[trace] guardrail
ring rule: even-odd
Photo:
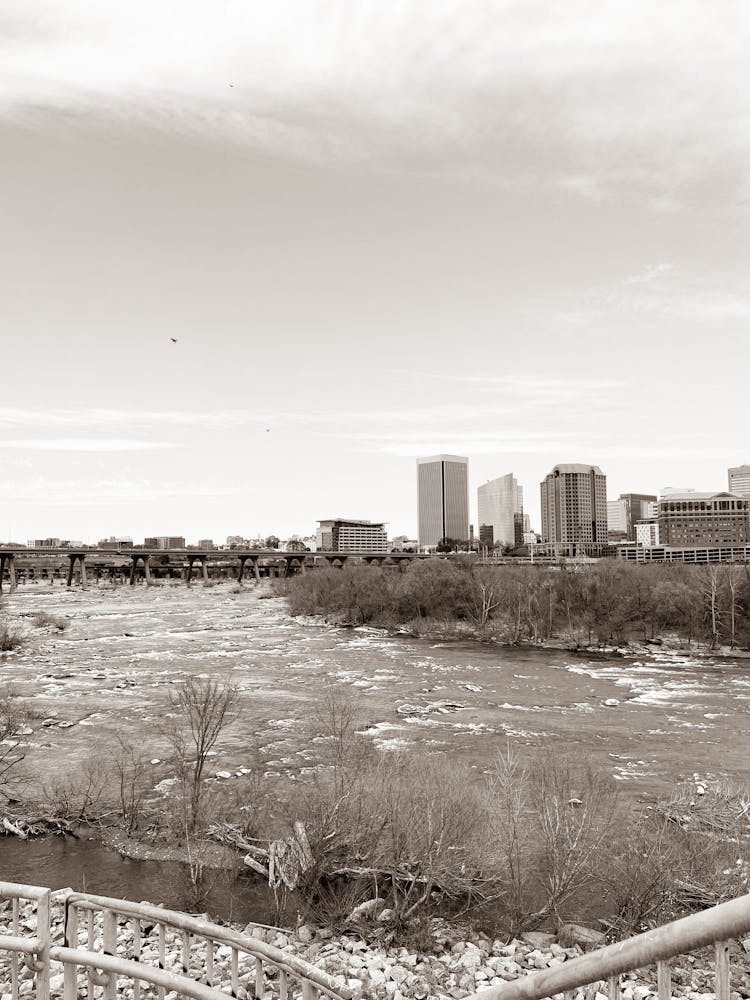
[[[0,951],[9,952],[10,1000],[19,1000],[21,979],[27,977],[26,970],[35,977],[34,998],[49,1000],[51,993],[67,1000],[77,1000],[84,979],[87,1000],[93,1000],[98,986],[104,1000],[113,1000],[125,991],[136,1000],[155,995],[163,1000],[167,992],[200,1000],[227,1000],[227,996],[237,997],[241,991],[258,998],[271,994],[281,1000],[316,1000],[322,994],[336,1000],[350,1000],[353,993],[315,966],[259,939],[237,933],[231,929],[153,905],[81,893],[68,894],[64,901],[63,946],[50,942],[50,889],[0,882],[0,896],[11,900],[10,935],[0,935]],[[22,901],[33,903],[33,917],[21,912]],[[52,977],[51,969],[55,963],[62,965],[62,976]]]
[[[552,969],[544,970],[471,995],[467,1000],[540,1000],[562,993],[569,1000],[578,989],[599,981],[607,982],[608,1000],[620,1000],[620,975],[656,964],[658,1000],[671,1000],[671,977],[669,961],[678,956],[713,944],[715,961],[715,1000],[730,1000],[729,944],[731,939],[750,931],[750,895],[746,895],[576,958]]]

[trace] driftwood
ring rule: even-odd
[[[293,833],[288,837],[267,842],[268,847],[262,847],[243,837],[237,829],[227,824],[216,824],[209,829],[209,834],[214,840],[245,852],[243,860],[246,865],[266,879],[272,888],[278,888],[282,885],[289,889],[296,889],[302,875],[313,866],[314,860],[303,822],[296,821],[293,826]]]
[[[41,816],[30,818],[20,818],[4,816],[0,820],[0,835],[14,836],[24,839],[35,836],[39,836],[49,833],[74,835],[69,821],[55,817]]]

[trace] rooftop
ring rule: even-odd
[[[588,474],[592,472],[596,475],[603,475],[602,471],[598,466],[576,463],[570,463],[566,464],[559,464],[554,467],[550,475],[559,474]]]
[[[660,502],[683,501],[703,501],[716,499],[720,498],[734,500],[747,500],[748,498],[737,494],[723,491],[700,492],[691,490],[684,492],[671,492],[659,498]]]

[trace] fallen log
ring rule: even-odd
[[[25,840],[28,839],[28,833],[19,826],[10,821],[7,817],[2,817],[2,826],[7,833],[18,837]]]

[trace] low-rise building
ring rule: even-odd
[[[703,492],[692,491],[684,493],[672,493],[659,499],[658,512],[659,541],[661,545],[677,547],[743,545],[750,543],[750,499],[727,492]]]
[[[162,550],[184,548],[186,547],[186,541],[184,536],[152,536],[144,539],[144,548],[153,548]]]
[[[650,518],[637,522],[635,527],[636,535],[635,541],[638,545],[647,546],[656,546],[660,545],[659,526],[657,518]]]
[[[389,552],[389,546],[384,522],[373,522],[366,520],[336,518],[319,521],[316,533],[316,550],[321,551],[352,551]]]

